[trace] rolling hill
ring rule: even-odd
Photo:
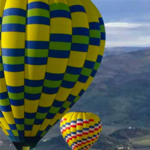
[[[92,84],[89,89],[85,93],[79,102],[74,106],[72,110],[76,110],[89,111],[99,114],[102,120],[104,125],[117,124],[132,126],[150,126],[150,99],[149,101],[150,93],[150,54],[150,50],[141,50],[143,51],[138,51],[116,55],[112,55],[104,57],[100,68]]]

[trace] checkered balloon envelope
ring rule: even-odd
[[[88,112],[71,112],[64,115],[64,116],[61,120],[60,127],[62,135],[65,140],[72,149],[73,150],[89,150],[98,139],[100,135],[102,128],[102,124],[100,118],[95,114]]]
[[[49,129],[53,127],[61,117],[65,115],[70,109],[80,98],[89,86],[91,83],[100,65],[104,51],[105,45],[105,29],[103,20],[98,10],[90,0],[14,0],[0,0],[0,126],[4,132],[14,144],[18,150],[27,149],[33,149],[41,138],[47,133]]]

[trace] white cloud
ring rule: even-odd
[[[108,41],[106,42],[107,46],[105,47],[125,47],[123,46],[131,47],[129,46],[134,47],[150,47],[150,41],[149,43],[150,39],[150,35],[149,37],[144,38],[146,37],[140,37],[136,39],[132,38],[131,39],[127,39],[123,38],[123,40],[119,40],[118,38],[118,40],[114,40]]]
[[[106,46],[109,47],[126,46],[138,46],[149,47],[150,45],[150,24],[142,23],[134,23],[116,22],[110,22],[105,24],[106,28]]]
[[[150,24],[142,24],[134,23],[120,22],[109,22],[105,24],[106,28],[136,28],[144,26],[150,26]]]
[[[140,36],[139,35],[138,40],[140,43],[141,44],[146,46],[150,46],[150,36]]]

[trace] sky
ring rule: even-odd
[[[150,47],[150,0],[92,0],[92,1],[97,7],[101,13],[103,17],[105,23],[106,31],[106,47],[118,47],[123,46],[128,47],[132,46],[133,47]]]

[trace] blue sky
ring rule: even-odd
[[[105,22],[107,37],[106,47],[126,46],[130,46],[149,47],[150,45],[150,0],[92,0],[92,1],[97,7],[100,11],[102,15]]]

